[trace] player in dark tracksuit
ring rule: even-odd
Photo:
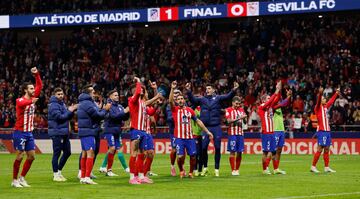
[[[216,95],[214,87],[210,84],[206,85],[206,95],[201,97],[194,97],[191,91],[191,84],[187,83],[185,87],[187,91],[187,95],[190,101],[194,105],[199,105],[201,109],[200,115],[200,119],[205,125],[214,135],[215,157],[215,176],[219,176],[219,172],[221,153],[220,148],[221,150],[221,139],[222,135],[221,124],[221,102],[227,100],[231,99],[235,94],[236,90],[239,86],[237,82],[234,82],[234,86],[232,90],[228,94],[224,95]],[[207,151],[210,140],[208,136],[203,133],[203,145],[202,143],[203,151],[203,156],[202,154],[203,160],[204,168],[201,174],[202,176],[207,175],[208,171],[207,169],[208,155]],[[201,170],[201,164],[200,166],[199,170]]]
[[[80,162],[80,182],[83,184],[97,184],[91,180],[90,177],[94,162],[95,162],[96,156],[99,150],[100,142],[101,122],[107,115],[111,107],[111,103],[106,104],[103,108],[101,100],[99,103],[95,102],[95,93],[94,88],[90,85],[88,85],[83,88],[83,92],[79,95],[79,104],[77,113],[78,119],[78,125],[79,129],[78,134],[80,138],[82,150]],[[104,110],[100,109],[101,106]]]
[[[71,154],[71,149],[69,137],[69,122],[74,115],[74,111],[77,109],[77,105],[73,105],[67,108],[63,101],[64,95],[62,88],[55,88],[53,97],[51,96],[48,107],[48,134],[52,140],[53,152],[52,164],[54,175],[53,181],[66,181],[66,179],[62,176],[61,171]],[[60,159],[61,152],[63,153]]]

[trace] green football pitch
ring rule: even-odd
[[[353,198],[360,198],[360,156],[331,156],[330,166],[338,172],[314,174],[309,172],[312,156],[302,155],[283,155],[280,167],[287,171],[288,175],[261,175],[260,155],[244,155],[240,171],[240,176],[231,176],[227,155],[222,155],[220,177],[213,176],[213,156],[209,156],[210,175],[205,177],[197,177],[193,179],[174,177],[170,176],[169,155],[156,155],[152,169],[158,176],[152,178],[155,183],[151,185],[128,185],[128,175],[121,169],[118,161],[114,162],[114,173],[119,174],[119,177],[106,177],[98,172],[99,167],[104,155],[99,155],[93,171],[99,177],[95,180],[99,185],[81,185],[76,177],[77,171],[78,154],[72,154],[62,173],[69,180],[66,182],[52,182],[51,155],[37,155],[32,167],[27,176],[27,181],[33,187],[17,189],[10,187],[14,155],[0,154],[0,198],[4,199],[19,198],[52,198],[56,199],[69,198],[81,198],[85,199],[104,198],[139,198],[229,198]],[[323,171],[323,161],[321,157],[318,166],[319,171]],[[188,158],[185,164],[189,164]]]

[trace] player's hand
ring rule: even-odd
[[[323,93],[324,89],[325,88],[321,87],[319,89],[319,93]]]
[[[156,82],[152,82],[149,80],[150,87],[155,90],[156,88],[157,90],[157,86]]]
[[[134,78],[134,82],[136,82],[140,83],[141,82],[140,79],[141,78],[135,77]]]
[[[32,103],[35,104],[39,99],[40,98],[32,98]]]
[[[276,90],[279,91],[280,91],[282,87],[282,83],[283,82],[279,81],[278,82],[276,85]]]
[[[171,88],[174,89],[177,87],[177,82],[175,81],[174,80],[171,84]]]
[[[129,111],[129,107],[126,107],[124,110],[125,113],[128,113]]]
[[[68,110],[71,112],[73,112],[78,108],[78,104],[74,104],[70,106],[69,106]]]
[[[239,83],[238,82],[234,82],[233,90],[235,91],[239,86]]]
[[[213,139],[214,138],[212,133],[210,132],[207,133],[210,139]]]
[[[104,110],[109,111],[112,105],[111,103],[107,103],[104,108]]]
[[[35,67],[31,68],[32,75],[33,74],[39,73],[38,72],[38,71],[36,67]]]
[[[336,92],[339,96],[341,94],[340,91],[340,87],[336,89]]]
[[[185,88],[188,92],[189,91],[191,90],[191,83],[186,83]]]

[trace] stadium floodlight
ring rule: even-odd
[[[45,32],[45,29],[41,29],[41,32]]]
[[[148,28],[150,26],[147,24],[145,24],[145,27]]]
[[[323,18],[323,16],[322,15],[318,15],[318,18]]]

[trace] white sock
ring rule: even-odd
[[[143,179],[144,177],[144,173],[139,173],[138,175],[140,179]]]
[[[58,170],[58,174],[59,176],[62,175],[61,170]]]
[[[133,173],[130,173],[130,180],[132,180],[135,176]]]

